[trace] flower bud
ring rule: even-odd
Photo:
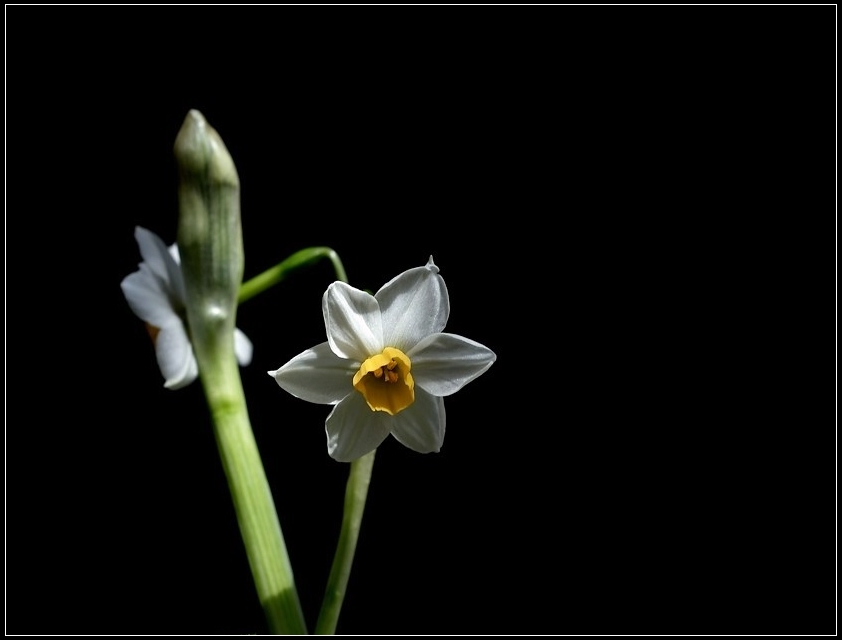
[[[237,297],[242,280],[244,264],[240,210],[239,178],[233,161],[221,138],[198,110],[190,110],[175,140],[174,150],[179,172],[179,210],[178,243],[185,283],[187,315],[193,341],[198,350],[212,335],[231,336],[235,321]]]

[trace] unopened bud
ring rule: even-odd
[[[233,161],[223,141],[198,110],[190,110],[176,138],[174,150],[179,172],[179,210],[178,243],[185,283],[188,321],[197,355],[211,334],[231,337],[235,321],[237,296],[242,280],[244,264],[240,210],[239,178]]]

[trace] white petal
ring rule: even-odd
[[[326,421],[326,430],[329,455],[340,462],[350,462],[376,449],[389,434],[390,423],[394,418],[384,412],[371,410],[360,393],[353,392],[336,405]]]
[[[411,362],[411,373],[416,384],[435,396],[446,396],[454,393],[486,371],[496,360],[495,353],[483,345],[462,336],[445,333],[440,333],[429,336],[421,341],[407,354]]]
[[[444,439],[446,416],[443,398],[434,396],[417,387],[415,387],[415,401],[405,410],[392,417],[391,424],[391,433],[402,444],[415,451],[421,453],[439,452]]]
[[[198,368],[192,348],[183,324],[179,321],[171,323],[161,328],[155,339],[156,353],[158,364],[165,381],[165,387],[171,389],[179,389],[191,383],[198,375]]]
[[[182,305],[186,302],[186,291],[184,281],[183,273],[181,269],[180,252],[179,254],[178,244],[174,243],[168,247],[168,252],[173,259],[168,264],[171,275],[172,288],[175,294]]]
[[[249,338],[240,330],[235,327],[234,334],[234,346],[235,352],[238,362],[241,366],[246,366],[251,363],[253,352],[253,346]]]
[[[121,288],[128,303],[133,312],[142,320],[156,327],[161,327],[172,322],[180,321],[173,308],[163,282],[149,270],[140,270],[125,277],[121,283]]]
[[[297,397],[307,401],[322,404],[335,404],[354,391],[352,380],[360,365],[351,361],[337,357],[331,350],[329,343],[325,342],[298,355],[277,370],[268,372],[284,390]]]
[[[170,291],[182,304],[185,300],[183,278],[179,264],[173,257],[169,250],[162,240],[155,234],[142,227],[135,227],[135,237],[138,243],[143,260],[150,269],[167,284]]]
[[[168,255],[167,247],[160,238],[154,233],[138,225],[135,229],[135,238],[138,244],[143,261],[158,275],[162,278],[168,279],[168,270],[163,256]]]
[[[343,282],[336,281],[330,285],[323,296],[322,307],[328,340],[333,351],[337,356],[361,362],[383,350],[382,329],[380,309],[377,301],[374,297]]]
[[[426,266],[410,269],[397,276],[379,290],[375,296],[381,307],[384,347],[391,346],[406,352],[422,339],[431,334],[441,332],[446,324],[450,310],[448,293],[443,278],[438,275],[438,270],[431,258]]]

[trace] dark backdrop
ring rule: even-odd
[[[353,285],[372,290],[433,254],[451,293],[450,331],[481,341],[499,356],[486,374],[446,401],[449,428],[441,454],[418,456],[389,438],[379,450],[348,596],[338,631],[349,634],[548,634],[835,633],[835,426],[831,371],[835,208],[835,6],[743,7],[32,7],[6,7],[6,631],[13,634],[215,634],[265,633],[200,387],[165,391],[145,330],[125,303],[118,284],[140,261],[132,230],[141,224],[172,243],[178,225],[173,140],[189,108],[200,109],[226,142],[240,174],[247,278],[308,245],[328,245],[339,251]],[[255,342],[254,362],[242,371],[253,426],[278,507],[308,624],[314,624],[337,537],[347,466],[327,457],[323,424],[329,408],[294,399],[265,374],[325,338],[319,300],[333,273],[322,263],[242,306],[237,323]]]

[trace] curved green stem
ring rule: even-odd
[[[311,247],[296,252],[278,264],[243,283],[240,288],[238,298],[238,303],[242,303],[260,293],[284,280],[291,272],[299,268],[313,263],[323,258],[328,258],[333,265],[338,280],[347,282],[347,277],[342,263],[337,253],[329,247]]]
[[[363,514],[368,492],[376,449],[351,463],[346,490],[341,531],[318,619],[316,624],[315,633],[321,635],[331,635],[335,632],[347,588],[356,548]],[[347,283],[347,278],[340,264],[337,268],[338,256],[335,263],[337,279]]]
[[[328,635],[334,634],[343,602],[353,562],[374,461],[376,450],[352,462],[346,489],[342,527],[324,598],[315,630],[315,634]]]
[[[316,627],[315,634],[334,635],[345,596],[355,553],[374,462],[375,450],[351,463],[346,489],[342,524],[338,543]],[[347,276],[338,254],[330,247],[312,247],[296,252],[275,266],[243,283],[239,289],[238,303],[242,303],[284,280],[294,270],[314,263],[323,258],[328,258],[333,265],[337,280],[348,283]]]

